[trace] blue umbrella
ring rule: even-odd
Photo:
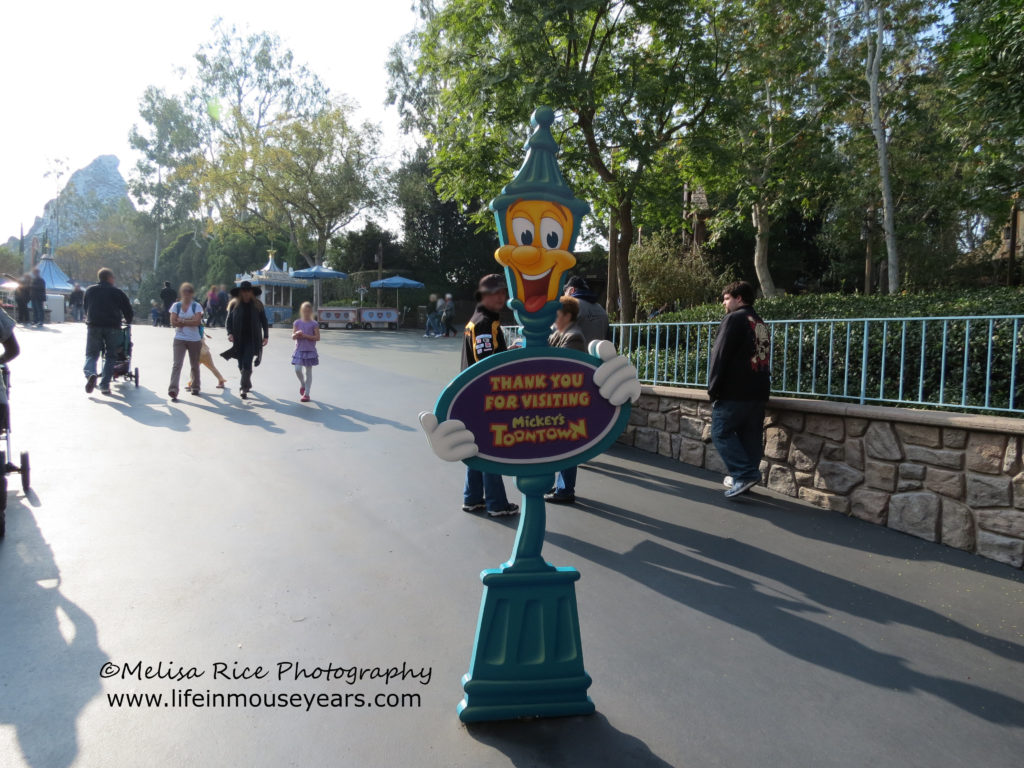
[[[348,279],[347,273],[328,268],[322,265],[316,265],[312,267],[299,270],[294,270],[291,274],[295,277],[305,279],[312,279],[316,281],[314,295],[315,312],[319,310],[320,299],[319,294],[320,280],[325,279]]]
[[[406,288],[424,288],[424,283],[399,276],[393,276],[380,280],[374,281],[370,283],[370,288],[391,288],[395,289]]]
[[[401,313],[401,307],[398,300],[398,289],[405,288],[424,288],[424,283],[400,276],[393,276],[380,280],[374,281],[370,283],[370,288],[391,288],[396,289],[396,306]]]
[[[293,271],[292,276],[305,279],[347,279],[349,274],[329,268],[322,265],[317,265],[313,267]]]

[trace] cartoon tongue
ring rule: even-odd
[[[531,313],[539,311],[547,303],[548,287],[548,279],[552,270],[550,269],[540,275],[523,275],[523,282],[525,295],[523,304],[526,310]]]

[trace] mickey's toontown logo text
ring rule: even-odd
[[[555,409],[587,408],[592,402],[591,392],[585,388],[585,374],[578,372],[554,372],[525,375],[495,375],[488,377],[490,392],[484,396],[484,412],[510,412]],[[522,443],[542,443],[560,441],[574,442],[588,439],[587,418],[583,417],[574,419],[565,413],[554,415],[516,415],[509,421],[488,423],[494,447],[508,447]]]

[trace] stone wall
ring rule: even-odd
[[[1024,420],[773,397],[766,411],[762,484],[779,493],[931,541],[971,552],[1021,568],[1024,563],[1024,468],[1021,457]],[[711,406],[704,391],[663,387],[646,387],[619,442],[723,474],[727,471],[710,439]]]

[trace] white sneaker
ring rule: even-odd
[[[747,492],[759,482],[756,478],[752,480],[742,481],[738,483],[734,483],[729,489],[725,491],[725,497],[730,498],[738,496]]]
[[[728,475],[723,478],[723,486],[728,489],[733,487],[734,481],[733,477]]]

